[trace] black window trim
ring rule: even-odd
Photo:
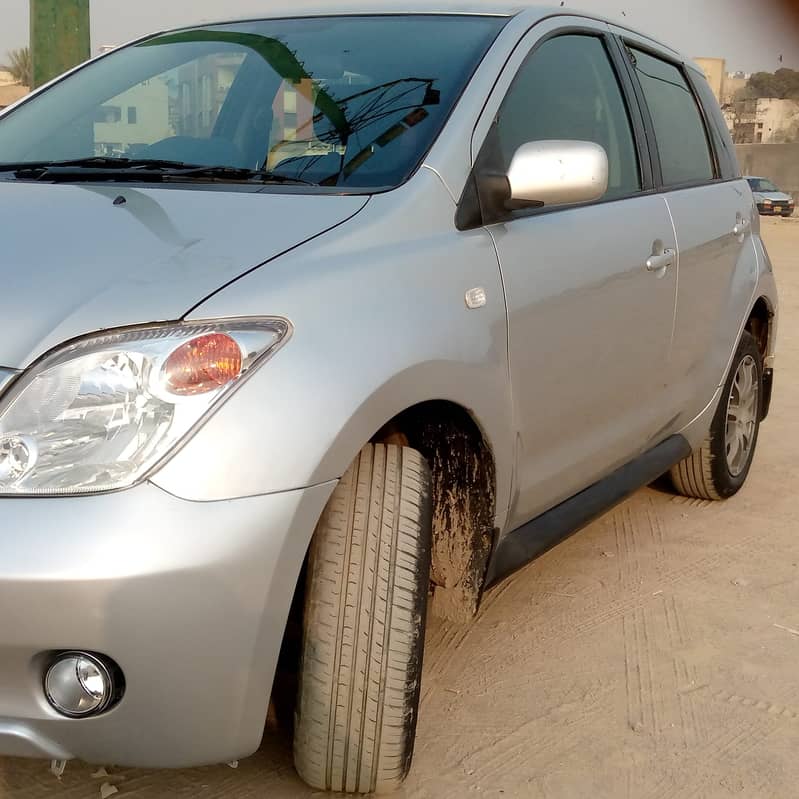
[[[526,53],[500,103],[500,109],[513,87],[518,73],[544,43],[568,35],[588,36],[601,41],[618,84],[628,116],[639,168],[640,189],[621,195],[583,203],[547,206],[511,211],[499,218],[488,221],[477,219],[473,212],[479,206],[477,173],[490,138],[490,128],[477,153],[472,169],[459,202],[456,214],[456,227],[462,231],[489,225],[506,223],[526,218],[609,204],[658,193],[658,184],[653,169],[653,161],[646,132],[647,121],[635,91],[635,85],[627,70],[626,57],[619,52],[618,37],[607,29],[585,25],[568,25],[541,36]],[[519,41],[519,45],[532,32],[530,28]]]
[[[646,154],[650,180],[647,189],[651,192],[657,192],[662,184],[659,155],[653,133],[654,127],[640,84],[633,73],[627,50],[623,41],[620,36],[612,33],[608,36],[616,69],[629,96],[628,104],[635,106],[637,116],[640,120],[640,126],[636,126],[636,135],[639,140],[639,150]]]
[[[738,178],[724,178],[716,141],[712,131],[713,122],[710,118],[705,105],[697,90],[693,72],[684,61],[652,45],[624,35],[616,37],[624,55],[626,70],[634,83],[636,93],[642,106],[641,110],[645,120],[649,150],[651,154],[657,192],[662,194],[730,182]],[[690,181],[679,184],[668,185],[664,183],[656,133],[644,92],[631,61],[633,48],[669,64],[678,69],[686,82],[698,108],[704,129],[705,138],[711,158],[714,176],[709,180]]]
[[[635,84],[629,73],[627,61],[618,43],[618,37],[609,32],[603,35],[607,52],[620,85],[625,103],[627,107],[639,162],[639,170],[641,182],[641,191],[632,193],[632,197],[652,191],[657,186],[651,149],[647,135],[646,122],[646,117],[635,89]]]

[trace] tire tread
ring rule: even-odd
[[[417,451],[392,445],[368,445],[339,483],[319,524],[311,545],[295,737],[295,766],[304,780],[314,787],[329,791],[362,792],[395,789],[405,777],[410,764],[416,720],[429,566],[430,484],[428,465]]]

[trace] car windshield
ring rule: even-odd
[[[758,179],[749,179],[748,181],[752,190],[755,192],[779,192],[779,188],[771,182],[765,179],[756,178]]]
[[[421,163],[477,66],[504,23],[503,18],[472,15],[385,15],[299,18],[216,25],[160,35],[116,51],[89,64],[0,118],[0,178],[25,178],[25,165],[56,168],[36,176],[46,180],[50,173],[83,181],[118,168],[121,172],[139,169],[143,180],[175,167],[204,166],[235,168],[239,179],[250,170],[279,181],[362,189],[394,187],[405,181]],[[190,178],[230,178],[230,170],[193,171]]]

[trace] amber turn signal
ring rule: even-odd
[[[238,343],[229,335],[222,333],[211,333],[192,339],[179,347],[169,356],[164,365],[163,372],[168,389],[171,393],[181,396],[188,396],[206,393],[225,385],[238,377],[242,370],[242,354]]]

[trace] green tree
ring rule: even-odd
[[[9,63],[5,68],[12,76],[15,80],[25,86],[31,86],[32,82],[32,65],[30,49],[26,47],[10,51],[8,55]]]
[[[783,68],[774,73],[762,72],[754,73],[750,78],[746,87],[743,91],[747,94],[747,99],[753,98],[799,99],[799,71]]]

